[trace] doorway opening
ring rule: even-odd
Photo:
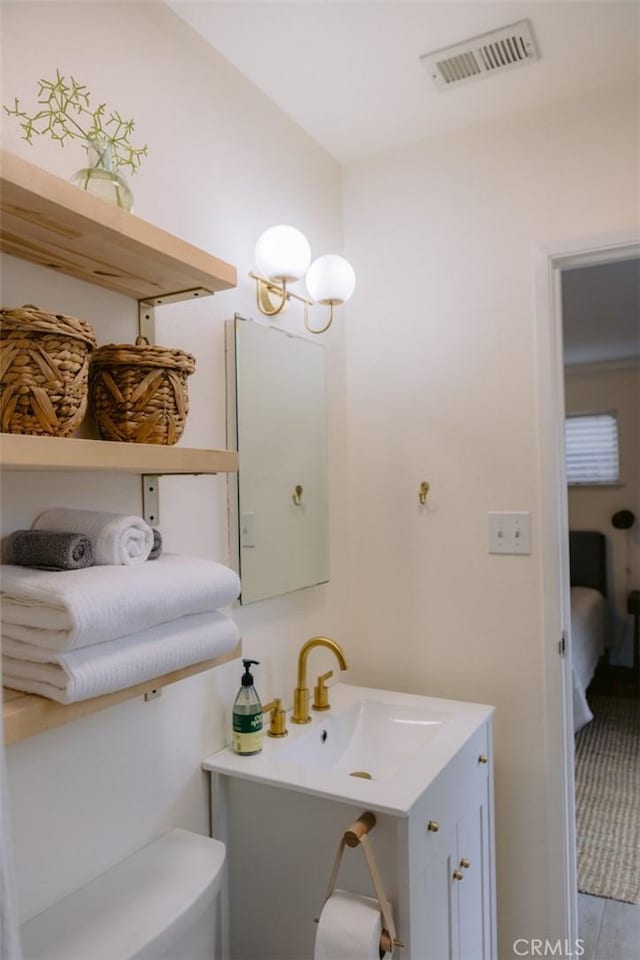
[[[558,880],[550,885],[552,923],[591,957],[611,960],[627,941],[636,945],[640,906],[637,888],[639,825],[625,811],[640,809],[640,797],[625,799],[621,785],[629,781],[629,752],[638,752],[640,718],[637,656],[634,664],[634,592],[640,585],[640,458],[640,238],[636,230],[615,236],[538,251],[536,269],[542,518],[542,556],[548,723],[548,797],[551,824],[550,871]],[[628,843],[626,854],[619,846],[605,856],[603,849],[622,840]],[[616,769],[624,775],[616,784]]]
[[[578,936],[585,942],[587,954],[596,958],[613,958],[616,941],[625,941],[625,929],[640,931],[640,651],[635,648],[633,607],[640,599],[640,479],[640,259],[633,257],[600,264],[575,267],[561,272],[561,292],[565,412],[565,469],[567,474],[570,572],[570,649],[575,752],[574,762],[578,907]]]

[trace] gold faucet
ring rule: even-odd
[[[341,671],[349,668],[342,649],[338,643],[330,638],[318,636],[305,641],[300,651],[298,661],[298,669],[297,686],[294,692],[294,705],[291,722],[301,724],[310,722],[311,718],[309,714],[309,690],[307,686],[307,659],[310,652],[314,647],[323,646],[330,650],[336,655]],[[328,709],[328,702],[322,708]]]

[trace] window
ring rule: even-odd
[[[567,482],[571,485],[587,484],[591,485],[619,483],[618,423],[616,413],[601,413],[603,414],[571,415],[565,419],[565,443]]]

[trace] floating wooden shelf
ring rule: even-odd
[[[4,252],[154,305],[170,301],[192,299],[236,286],[237,278],[235,267],[17,157],[2,151],[0,155],[0,205],[2,214],[0,249]],[[0,438],[0,464],[5,470],[104,471],[143,474],[213,474],[238,470],[238,452],[82,439],[3,434]],[[8,689],[3,690],[4,742],[13,743],[165,686],[241,656],[241,643],[232,651],[220,657],[182,669],[114,693],[69,705]]]
[[[24,693],[3,687],[3,714],[4,740],[6,744],[11,744],[65,724],[120,703],[152,692],[168,685],[235,659],[241,656],[241,641],[234,649],[217,658],[189,666],[150,680],[132,687],[94,698],[67,705],[35,695]]]
[[[197,449],[183,447],[70,438],[48,437],[14,434],[0,434],[0,464],[5,470],[92,471],[103,471],[148,474],[213,474],[221,472],[235,472],[238,468],[238,456],[237,451]]]
[[[237,275],[235,267],[133,215],[11,154],[1,151],[0,197],[2,224],[0,247],[2,251],[135,298],[154,302],[208,295],[237,285]]]

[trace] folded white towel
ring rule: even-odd
[[[226,566],[205,559],[163,554],[157,561],[134,567],[116,566],[91,567],[69,571],[47,571],[10,565],[0,566],[0,605],[2,636],[52,650],[68,650],[113,640],[186,615],[205,613],[230,604],[240,593],[240,582],[236,573]]]
[[[217,611],[181,618],[123,638],[65,653],[46,652],[38,648],[20,649],[29,646],[3,640],[2,670],[4,684],[11,688],[40,695],[64,703],[70,703],[124,689],[192,664],[215,658],[233,649],[239,638],[238,628],[232,620]],[[35,655],[38,660],[24,659]]]
[[[33,525],[33,529],[77,533],[83,534],[91,538],[93,546],[93,563],[97,565],[109,565],[113,564],[132,565],[142,564],[146,561],[153,546],[153,530],[140,516],[118,514],[100,511],[51,508],[39,515]]]

